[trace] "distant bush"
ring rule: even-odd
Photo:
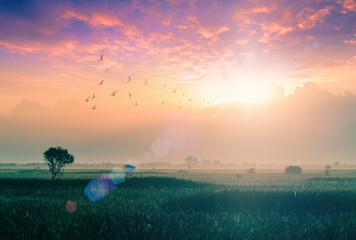
[[[236,173],[236,178],[242,178],[242,174]]]
[[[329,171],[331,167],[331,165],[326,165],[325,169],[326,167],[325,174],[328,175],[329,175]]]
[[[289,166],[285,169],[285,173],[287,174],[294,175],[301,174],[302,172],[302,168],[298,166]]]
[[[254,174],[255,172],[255,168],[251,168],[247,170],[247,173]]]

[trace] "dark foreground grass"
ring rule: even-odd
[[[65,179],[53,182],[49,180],[33,179],[0,179],[0,239],[353,239],[356,235],[356,197],[354,191],[292,191],[287,188],[272,189],[267,186],[258,189],[198,183],[174,178],[144,177],[140,178],[130,178],[102,200],[91,203],[82,192],[89,180],[73,179]],[[68,213],[64,207],[68,199],[77,202],[79,207],[76,212]]]

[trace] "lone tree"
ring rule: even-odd
[[[188,170],[189,169],[193,166],[195,166],[199,164],[199,163],[196,157],[192,156],[187,157],[185,158],[187,166]]]
[[[245,171],[249,173],[251,174],[254,174],[255,172],[255,168],[251,168]]]
[[[55,147],[50,147],[47,151],[43,152],[44,160],[49,167],[49,171],[51,172],[52,176],[52,180],[54,180],[59,177],[63,175],[64,165],[73,163],[75,159],[73,155],[68,153],[68,150],[63,148],[59,146]]]
[[[301,174],[302,172],[302,168],[298,166],[289,166],[285,169],[285,173],[287,174],[294,175]]]

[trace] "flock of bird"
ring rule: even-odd
[[[96,97],[94,92],[93,95],[87,97],[84,101],[85,102],[89,102],[95,99]],[[115,97],[118,91],[119,90],[116,90],[109,94],[112,96]],[[130,90],[129,92],[128,90],[128,97],[130,101],[133,95]],[[102,62],[104,61],[103,57],[105,56],[103,55],[101,55],[99,60],[98,61],[98,62]],[[98,84],[99,86],[103,86],[104,84],[104,80],[101,80]],[[132,80],[130,76],[128,76],[127,84],[131,82],[132,82]],[[171,93],[176,94],[178,89],[174,88]],[[143,84],[144,85],[148,85],[148,79],[146,78]],[[94,105],[91,109],[96,111],[97,105]],[[134,106],[136,107],[139,105],[137,100],[136,99]],[[165,104],[165,101],[163,100],[162,99],[161,104]],[[179,108],[181,108],[181,104],[180,106],[181,100],[179,100]],[[164,89],[166,87],[166,83],[164,83],[163,85]],[[181,96],[183,97],[186,95],[183,92]],[[188,102],[190,102],[192,101],[191,97],[189,100],[188,98]],[[107,67],[106,72],[106,74],[109,70]],[[161,99],[163,96],[161,93],[160,95]]]

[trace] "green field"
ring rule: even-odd
[[[356,235],[356,172],[352,170],[333,170],[328,177],[320,171],[309,171],[297,176],[287,176],[281,171],[267,171],[248,174],[243,171],[231,170],[210,171],[204,170],[185,171],[173,170],[147,170],[139,173],[120,184],[102,200],[90,202],[84,193],[84,189],[89,180],[97,177],[111,170],[67,170],[62,179],[54,182],[49,179],[48,171],[40,170],[9,169],[0,171],[0,239],[7,239],[353,239]],[[64,207],[68,200],[77,202],[77,211],[69,214]],[[236,172],[243,175],[236,179]]]

